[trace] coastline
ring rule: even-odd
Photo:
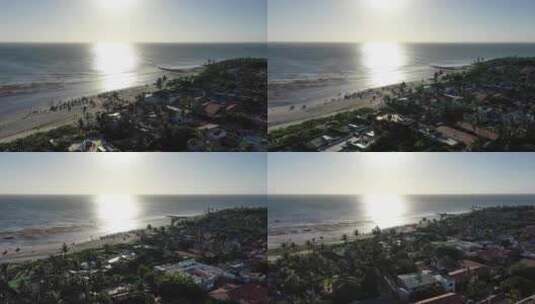
[[[417,80],[409,80],[404,82],[349,92],[349,96],[343,96],[348,93],[342,92],[328,100],[319,99],[305,104],[285,105],[268,108],[268,133],[312,120],[324,118],[350,111],[358,110],[363,108],[378,109],[384,106],[384,102],[383,98],[386,94],[390,94],[395,90],[399,89],[403,83],[409,88],[414,88],[420,85],[428,85],[432,83],[432,78]],[[444,75],[457,73],[470,69],[471,65],[462,64],[453,66],[441,65],[432,65],[431,67],[435,72],[440,72]],[[283,94],[283,91],[289,91],[297,89],[304,85],[300,82],[292,84],[286,84],[287,88],[276,94]]]
[[[302,253],[306,248],[305,243],[313,240],[303,237],[303,234],[296,234],[296,238],[288,238],[284,241],[275,243],[269,240],[274,236],[268,234],[268,255],[271,261],[278,253],[281,249],[281,244],[284,243],[289,244],[294,243],[299,250],[295,250],[299,253]],[[360,233],[356,239],[352,232],[341,230],[336,231],[331,231],[331,233],[321,235],[321,243],[328,245],[334,245],[344,243],[341,239],[344,234],[346,234],[349,241],[357,239],[362,240],[373,237],[373,231],[363,232]],[[386,232],[395,231],[399,233],[403,232],[405,233],[414,230],[421,222],[425,217],[427,220],[438,219],[441,215],[439,214],[430,217],[426,216],[419,217],[417,221],[385,228],[381,228],[381,231]],[[463,211],[446,213],[442,214],[447,217],[464,215],[473,212],[473,210],[465,210]],[[320,240],[319,238],[315,238],[316,242]],[[284,234],[284,236],[288,236],[292,234]],[[325,236],[329,235],[329,237]]]
[[[89,249],[98,249],[109,245],[128,244],[136,241],[140,239],[139,234],[143,230],[134,230],[103,236],[97,239],[83,241],[79,243],[67,244],[69,249],[68,253],[80,252]],[[54,255],[58,255],[62,253],[61,244],[49,244],[51,245],[36,246],[32,246],[29,251],[23,250],[17,253],[10,252],[4,256],[0,256],[0,264],[13,263],[24,263],[48,258]]]
[[[21,111],[0,120],[0,143],[6,143],[38,133],[52,130],[64,126],[74,124],[82,117],[84,105],[82,104],[72,105],[70,112],[65,110],[56,111],[52,111],[48,108],[40,107],[42,108]],[[116,93],[124,101],[130,103],[135,102],[137,96],[141,94],[154,92],[158,89],[155,84],[144,84],[146,85],[135,86],[117,90],[104,92],[96,95],[86,96],[81,96],[67,100],[62,100],[60,104],[66,104],[71,100],[86,98],[94,102],[95,107],[88,107],[87,112],[94,113],[103,110],[103,104],[107,96]],[[187,70],[167,71],[161,70],[161,76],[174,77],[178,77],[194,75],[202,71],[202,68],[196,67]]]
[[[328,101],[316,101],[310,107],[301,104],[293,106],[285,106],[268,108],[268,133],[294,125],[300,124],[310,120],[323,118],[333,116],[340,113],[366,108],[377,109],[384,106],[384,102],[383,97],[387,94],[399,88],[401,83],[381,87],[366,89],[352,93],[350,98],[340,97],[334,98]],[[404,83],[409,87],[414,87],[421,84],[425,84],[425,81],[415,81]]]

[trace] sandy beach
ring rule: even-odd
[[[21,248],[19,252],[17,252],[13,249],[8,251],[6,255],[0,255],[0,264],[9,263],[20,263],[42,259],[45,259],[53,255],[57,255],[62,253],[62,244],[49,244],[51,245],[36,246]],[[69,248],[69,253],[78,252],[89,249],[96,249],[101,248],[107,245],[127,244],[139,240],[139,231],[131,231],[129,232],[119,233],[102,237],[98,239],[89,240],[84,242],[67,244]]]
[[[310,120],[335,115],[339,113],[364,108],[369,108],[376,109],[384,106],[384,96],[390,94],[395,90],[399,88],[401,84],[397,84],[388,86],[370,89],[352,93],[348,96],[338,96],[328,100],[319,100],[311,103],[303,104],[298,104],[290,106],[273,107],[268,109],[268,130],[273,131],[277,129],[283,128]],[[423,82],[412,82],[406,84],[411,88]]]
[[[51,112],[50,108],[39,108],[18,112],[6,118],[5,117],[0,120],[0,143],[4,143],[29,136],[36,133],[48,131],[63,126],[75,123],[82,117],[84,105],[72,105],[71,112],[66,109]],[[98,112],[103,110],[103,104],[107,99],[101,96],[117,92],[120,99],[127,102],[134,102],[137,96],[144,93],[150,93],[158,89],[154,84],[146,84],[148,85],[137,86],[115,91],[108,92],[92,96],[85,96],[90,100],[94,101],[95,107],[88,107],[88,112],[93,113]],[[169,80],[177,77],[195,75],[203,70],[197,67],[186,70],[177,70],[173,72],[166,71],[162,71],[162,76],[165,75]],[[82,97],[70,99],[72,100],[81,98]],[[68,102],[67,100],[61,103]]]

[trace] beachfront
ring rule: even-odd
[[[293,125],[297,125],[307,121],[331,116],[344,112],[366,108],[373,109],[378,109],[384,106],[384,97],[388,94],[393,94],[402,85],[398,84],[378,88],[370,89],[354,92],[343,92],[331,98],[305,104],[301,104],[286,106],[273,107],[268,109],[269,115],[268,127],[269,133],[279,129],[283,129]],[[406,84],[412,86],[416,86],[419,82]]]
[[[264,59],[243,58],[218,62],[210,62],[201,69],[197,68],[187,71],[165,72],[154,84],[81,98],[50,105],[48,108],[20,114],[2,121],[0,130],[0,150],[11,151],[115,152],[120,151],[170,151],[174,152],[187,151],[191,152],[212,151],[266,151],[265,128],[267,117],[265,112],[266,102],[265,80],[267,76],[267,65]]]
[[[398,229],[382,230],[378,228],[364,237],[356,230],[352,236],[344,235],[338,243],[328,243],[321,240],[310,240],[304,245],[287,244],[271,253],[277,256],[271,260],[270,283],[273,289],[273,303],[280,303],[322,300],[326,303],[345,303],[372,300],[381,303],[441,303],[445,297],[449,303],[464,303],[468,300],[485,302],[514,303],[532,295],[534,285],[532,279],[534,250],[533,243],[533,227],[530,218],[534,212],[533,207],[514,207],[510,208],[492,208],[475,211],[464,215],[444,216],[438,220],[423,219],[420,223]],[[290,279],[288,273],[298,285],[287,284]]]
[[[172,218],[170,225],[155,227],[149,225],[146,229],[106,236],[98,240],[72,246],[67,244],[53,252],[35,251],[34,255],[21,253],[0,259],[0,266],[3,270],[0,276],[0,299],[19,302],[30,301],[52,301],[54,294],[60,295],[63,301],[74,303],[83,297],[84,301],[103,303],[119,302],[124,303],[150,299],[153,303],[156,299],[171,303],[178,300],[190,303],[216,303],[220,301],[227,301],[268,304],[266,281],[266,232],[267,208],[239,208],[207,213],[193,218]]]
[[[532,85],[530,81],[533,77],[534,65],[532,58],[505,58],[487,61],[479,61],[465,69],[441,70],[437,71],[432,79],[425,82],[401,84],[383,94],[379,91],[372,91],[371,98],[380,98],[380,106],[355,108],[314,119],[289,127],[272,129],[270,133],[270,151],[375,151],[379,152],[410,151],[533,151],[531,128],[533,122]],[[370,102],[368,98],[364,105]]]

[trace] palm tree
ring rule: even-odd
[[[65,256],[68,251],[69,251],[69,249],[66,243],[63,243],[62,247],[61,251],[62,249],[63,256]]]
[[[158,78],[156,82],[156,85],[159,90],[161,90],[163,85],[163,81],[162,78]]]

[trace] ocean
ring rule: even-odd
[[[170,224],[170,216],[190,216],[202,214],[210,208],[218,210],[235,207],[266,207],[266,196],[263,196],[131,196],[101,195],[103,196],[0,196],[0,251],[8,249],[14,249],[18,247],[22,249],[35,246],[49,246],[56,243],[58,249],[64,241],[68,243],[86,241],[106,235],[144,228],[149,224],[154,226]]]
[[[56,101],[103,93],[109,91],[153,83],[163,73],[158,67],[183,69],[201,66],[209,60],[221,60],[239,57],[259,57],[266,58],[266,44],[139,44],[117,43],[71,44],[5,44],[0,44],[0,117],[17,112],[48,106]]]
[[[337,44],[313,43],[300,44],[292,43],[271,43],[268,47],[269,71],[269,108],[322,103],[338,98],[344,94],[405,82],[425,80],[431,78],[436,70],[431,66],[458,66],[471,64],[479,58],[490,59],[512,56],[535,56],[535,44],[415,44],[393,43],[365,43],[357,44],[341,43]]]
[[[480,208],[496,206],[511,206],[528,205],[535,206],[535,195],[411,195],[407,196],[387,195],[381,196],[375,195],[371,196],[272,196],[268,197],[269,213],[268,243],[270,247],[278,247],[281,243],[290,241],[300,244],[312,239],[337,240],[345,233],[351,235],[356,228],[362,233],[367,233],[377,226],[383,229],[410,224],[417,223],[424,218],[430,219],[439,218],[441,214],[458,214],[468,212],[475,208]]]

